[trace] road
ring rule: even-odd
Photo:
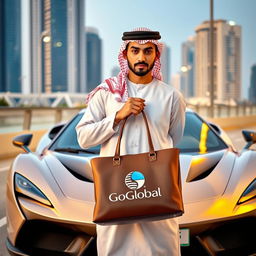
[[[0,213],[0,256],[9,256],[9,255],[5,247],[6,229],[5,205],[5,198],[6,180],[9,166],[11,162],[10,160],[6,161],[0,161]],[[234,130],[230,131],[227,131],[227,133],[233,142],[235,147],[239,150],[242,149],[245,144],[245,142],[242,136],[242,134],[240,130]],[[254,127],[249,127],[246,129],[256,131],[256,126]]]
[[[7,250],[5,246],[5,239],[7,234],[6,231],[6,223],[5,204],[5,200],[6,182],[8,170],[8,166],[10,163],[10,161],[0,162],[0,256],[8,256]]]

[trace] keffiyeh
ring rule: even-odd
[[[118,56],[118,60],[120,67],[120,71],[117,77],[113,77],[106,79],[103,83],[96,87],[93,91],[89,93],[86,99],[86,104],[89,104],[88,103],[93,96],[97,91],[102,89],[108,91],[110,91],[113,95],[114,93],[115,100],[119,102],[123,102],[127,101],[128,97],[127,81],[127,77],[129,70],[128,64],[127,60],[123,57],[123,52],[126,48],[127,44],[131,42],[136,42],[140,44],[145,44],[149,42],[150,42],[156,45],[160,54],[159,59],[158,57],[155,61],[154,66],[151,72],[153,77],[159,80],[162,80],[162,76],[160,71],[161,67],[160,58],[162,52],[163,46],[163,44],[157,40],[153,39],[143,39],[137,40],[134,39],[130,40],[125,40],[121,46]],[[150,29],[146,28],[137,28],[135,29],[131,31],[151,31]]]

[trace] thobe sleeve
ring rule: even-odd
[[[119,129],[117,125],[114,129],[113,127],[116,113],[106,116],[104,97],[107,98],[102,95],[107,92],[103,90],[99,90],[92,98],[89,103],[85,113],[80,121],[76,127],[77,137],[79,145],[83,148],[87,148],[101,144],[109,139]]]
[[[169,134],[171,137],[173,141],[173,145],[174,147],[177,145],[181,138],[182,138],[185,124],[185,114],[186,104],[184,99],[182,95],[179,91],[174,91],[173,99],[172,104],[172,108],[170,122]]]

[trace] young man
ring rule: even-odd
[[[161,81],[160,64],[160,57],[163,45],[158,41],[161,37],[159,33],[145,28],[141,28],[128,32],[124,32],[122,39],[124,40],[118,58],[121,71],[118,76],[106,80],[90,93],[87,99],[89,103],[86,112],[76,128],[79,143],[81,147],[86,148],[100,144],[102,144],[100,156],[113,156],[117,141],[120,122],[129,116],[124,130],[120,151],[121,155],[148,152],[148,146],[146,128],[141,113],[143,109],[147,117],[155,150],[165,149],[175,146],[182,137],[185,119],[185,104],[182,96],[175,88]],[[97,247],[99,256],[107,255],[112,256],[176,256],[180,255],[179,234],[179,228],[176,218],[157,221],[146,221],[133,224],[114,225],[104,226],[97,225]]]

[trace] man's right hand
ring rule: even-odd
[[[140,114],[143,109],[144,111],[145,104],[145,100],[141,98],[138,98],[130,97],[123,106],[117,113],[115,119],[114,123],[116,126],[119,122],[132,114],[136,115]]]

